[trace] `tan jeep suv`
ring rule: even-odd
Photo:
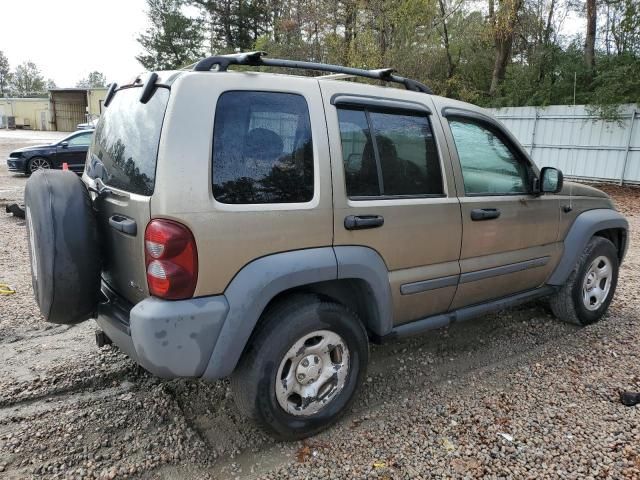
[[[150,372],[163,378],[192,377],[213,380],[230,375],[237,406],[277,438],[292,439],[311,435],[329,426],[350,404],[367,368],[368,344],[420,333],[546,295],[559,319],[585,325],[600,319],[610,305],[627,242],[627,223],[603,192],[583,185],[566,183],[556,168],[538,169],[512,135],[483,108],[433,95],[426,86],[386,70],[361,70],[331,65],[270,59],[259,52],[206,58],[191,70],[145,74],[128,85],[111,85],[81,179],[69,172],[43,171],[32,176],[27,185],[26,200],[34,290],[43,315],[54,323],[75,323],[96,317],[99,343],[113,343]],[[233,65],[311,70],[363,77],[406,87],[388,88],[340,79],[228,70]]]

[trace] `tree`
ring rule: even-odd
[[[270,56],[338,64],[368,69],[393,67],[402,75],[421,81],[430,86],[435,93],[485,106],[504,106],[570,104],[574,101],[598,106],[600,112],[613,112],[615,103],[639,101],[640,89],[638,83],[640,64],[640,3],[636,0],[405,0],[181,0],[199,8],[202,18],[206,19],[207,42],[212,53],[254,50],[266,50]],[[587,1],[595,5],[593,45],[593,61],[585,62],[585,33],[567,35],[567,17],[579,4],[582,11]],[[317,72],[295,70],[297,74],[317,76]],[[359,78],[348,81],[369,82]]]
[[[46,85],[45,80],[37,66],[33,62],[27,61],[17,67],[13,76],[13,85],[16,95],[20,97],[40,96],[46,92]]]
[[[1,50],[0,52],[0,97],[5,97],[8,93],[11,80],[10,66],[7,58]]]
[[[190,3],[199,7],[205,12],[210,23],[212,42],[212,48],[230,51],[251,49],[260,36],[268,32],[271,26],[278,24],[284,9],[284,0],[189,0]]]
[[[87,77],[77,82],[76,87],[81,88],[102,88],[106,87],[107,82],[104,74],[98,71],[94,71],[89,73]]]
[[[584,55],[586,67],[591,70],[595,70],[595,49],[597,25],[597,9],[596,0],[586,0],[586,8],[587,20]]]
[[[151,24],[144,34],[139,35],[137,40],[146,52],[135,57],[147,70],[167,70],[181,68],[193,62],[203,56],[204,33],[201,19],[193,19],[184,15],[181,10],[183,0],[147,0],[148,10],[147,14]]]
[[[512,49],[518,15],[523,4],[523,0],[498,0],[499,7],[497,12],[493,12],[493,0],[490,0],[490,10],[493,14],[490,19],[492,26],[493,34],[495,45],[495,59],[489,95],[495,96],[500,85],[504,79],[507,66],[511,58]]]
[[[46,86],[47,90],[53,89],[57,88],[56,82],[53,79],[49,78],[48,80],[47,78]]]

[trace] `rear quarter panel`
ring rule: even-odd
[[[238,72],[193,72],[181,75],[173,85],[160,143],[154,194],[151,201],[151,216],[173,219],[186,225],[193,232],[198,248],[199,273],[195,296],[220,294],[241,268],[253,260],[273,253],[331,245],[333,240],[331,178],[327,133],[319,87],[315,80],[275,75]],[[296,93],[304,96],[308,104],[313,138],[315,180],[313,200],[307,204],[247,205],[224,205],[215,201],[212,189],[212,145],[216,105],[219,97],[224,91],[252,90]]]

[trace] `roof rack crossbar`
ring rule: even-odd
[[[193,71],[209,71],[216,65],[218,71],[226,71],[230,65],[265,66],[308,70],[321,71],[343,74],[402,84],[408,90],[432,94],[432,90],[420,82],[394,74],[394,70],[390,68],[370,70],[320,63],[280,59],[263,58],[267,53],[260,51],[234,54],[213,56],[201,60],[194,66]]]

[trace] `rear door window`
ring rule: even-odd
[[[100,177],[105,184],[132,193],[148,196],[152,195],[154,188],[157,157],[161,130],[170,92],[167,88],[158,88],[146,105],[139,101],[141,88],[126,88],[117,92],[103,114],[96,129],[86,173],[93,178]]]
[[[221,203],[236,204],[298,203],[312,201],[314,180],[312,137],[307,103],[303,96],[293,94],[272,92],[233,91],[223,93],[219,98],[215,113],[213,151],[213,193],[216,200]]]
[[[340,107],[338,111],[347,194],[350,198],[387,197],[441,196],[444,192],[439,158],[429,120],[426,114],[400,111],[384,111]]]

